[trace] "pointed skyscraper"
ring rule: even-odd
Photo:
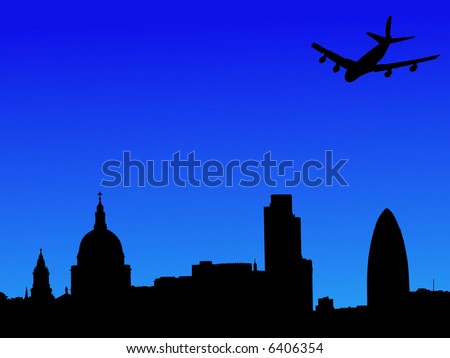
[[[409,271],[406,250],[402,234],[396,219],[393,214],[389,209],[385,209],[377,220],[373,234],[369,252],[367,278],[367,303],[369,308],[392,309],[397,308],[405,303],[410,290],[409,285]]]

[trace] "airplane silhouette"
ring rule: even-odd
[[[392,16],[389,16],[386,23],[385,36],[378,35],[367,31],[368,35],[378,42],[378,45],[365,54],[357,61],[345,58],[315,43],[312,44],[312,47],[323,54],[318,61],[323,64],[327,58],[336,63],[332,70],[336,73],[339,71],[341,66],[346,69],[345,78],[346,82],[353,82],[361,76],[370,72],[376,72],[385,71],[384,76],[389,78],[392,74],[392,69],[410,65],[409,69],[412,73],[417,70],[417,64],[423,62],[433,60],[440,56],[439,54],[432,56],[406,61],[383,64],[377,64],[384,56],[388,49],[390,44],[414,38],[414,36],[401,37],[395,38],[391,38],[391,26]]]

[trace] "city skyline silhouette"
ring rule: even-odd
[[[257,263],[259,269],[264,270],[264,225],[261,211],[272,193],[293,193],[293,212],[302,218],[302,254],[314,263],[314,306],[321,297],[331,297],[336,308],[354,307],[367,304],[367,261],[374,224],[385,207],[391,210],[401,227],[408,257],[410,289],[447,290],[450,286],[448,208],[448,159],[449,111],[446,97],[450,66],[446,52],[450,31],[440,6],[411,7],[408,2],[384,3],[367,13],[355,2],[338,9],[332,2],[304,4],[290,1],[280,4],[235,4],[202,6],[198,4],[135,4],[118,8],[97,4],[53,7],[48,4],[21,6],[10,4],[2,22],[0,68],[2,78],[0,147],[4,155],[2,162],[0,221],[0,290],[10,298],[30,296],[34,268],[41,249],[49,269],[52,294],[59,298],[71,284],[71,267],[76,265],[80,241],[92,227],[96,201],[93,194],[103,191],[110,229],[121,239],[134,286],[146,286],[163,276],[189,276],[193,265],[201,261]],[[136,161],[154,161],[156,174],[161,173],[161,164],[179,151],[183,160],[193,151],[201,162],[212,160],[225,164],[234,161],[262,160],[268,151],[277,162],[292,160],[297,168],[310,159],[324,163],[326,151],[333,151],[333,164],[340,159],[350,159],[341,172],[349,185],[344,187],[334,180],[331,185],[285,187],[282,181],[245,188],[238,185],[213,187],[138,187],[137,171],[132,171],[131,186],[102,187],[104,161],[121,159],[127,150]],[[413,40],[390,47],[385,59],[388,63],[440,53],[439,59],[419,66],[416,72],[396,70],[388,80],[381,74],[363,76],[353,83],[345,83],[342,71],[334,75],[330,61],[318,64],[319,53],[310,47],[314,40],[348,58],[356,58],[376,44],[364,32],[382,33],[388,15],[393,17],[392,35],[416,35]],[[310,168],[311,179],[322,178],[325,171]]]
[[[269,205],[264,207],[264,235],[265,269],[261,271],[256,262],[215,263],[206,260],[192,265],[192,274],[188,276],[157,278],[152,286],[133,286],[131,276],[131,266],[126,263],[121,241],[107,226],[101,191],[99,193],[93,229],[82,238],[77,255],[77,264],[71,267],[71,289],[66,288],[63,295],[56,297],[52,294],[50,273],[41,248],[33,274],[33,282],[29,296],[27,287],[24,297],[9,298],[0,293],[0,310],[3,320],[1,335],[5,337],[78,337],[82,338],[121,337],[222,337],[228,334],[235,337],[316,336],[339,337],[447,337],[449,332],[438,323],[450,315],[450,292],[421,289],[410,292],[408,259],[401,230],[392,212],[386,208],[380,215],[373,230],[367,264],[367,305],[340,309],[335,308],[331,296],[321,297],[314,308],[313,295],[313,281],[314,263],[302,255],[302,220],[292,212],[292,194],[271,194]],[[32,325],[22,326],[27,320],[38,321],[45,320],[47,324],[38,331]],[[249,321],[252,329],[236,323],[241,320]],[[142,321],[153,320],[153,328],[138,323]],[[89,326],[81,327],[85,322],[90,322]]]

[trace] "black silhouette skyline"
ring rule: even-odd
[[[192,276],[156,278],[153,286],[132,286],[131,265],[125,263],[123,249],[119,238],[107,228],[105,211],[100,193],[93,227],[81,240],[77,257],[77,264],[71,267],[71,289],[66,288],[64,295],[53,297],[49,275],[50,271],[40,250],[33,276],[33,285],[28,296],[28,289],[24,298],[7,299],[5,295],[0,295],[0,312],[2,316],[1,336],[9,337],[203,337],[448,337],[449,331],[439,323],[450,317],[450,292],[423,290],[410,292],[408,260],[402,233],[393,213],[386,208],[376,222],[368,255],[367,278],[367,306],[334,309],[332,297],[320,297],[315,308],[313,301],[313,262],[302,256],[301,219],[292,212],[292,194],[272,194],[269,205],[263,209],[264,228],[265,270],[261,270],[256,263],[215,263],[206,260],[192,265]],[[38,330],[28,322],[43,322],[47,324]]]
[[[130,27],[86,26],[71,11],[38,8],[47,18],[9,18],[9,31],[4,31],[4,128],[1,139],[7,156],[4,166],[3,205],[1,290],[10,297],[23,296],[26,287],[31,288],[31,274],[41,247],[51,273],[50,278],[54,296],[60,296],[71,282],[71,265],[77,265],[76,256],[81,238],[92,225],[90,196],[102,178],[100,168],[102,161],[121,158],[124,149],[132,151],[134,160],[161,162],[179,150],[182,156],[195,149],[200,160],[216,159],[220,161],[258,159],[269,149],[276,160],[294,159],[296,166],[311,158],[321,160],[324,148],[333,149],[336,157],[352,160],[344,172],[351,188],[291,189],[294,194],[300,189],[303,217],[303,254],[314,260],[314,302],[330,293],[337,307],[365,304],[365,261],[369,243],[367,231],[385,206],[391,207],[405,230],[411,230],[406,242],[410,259],[420,262],[411,273],[411,288],[430,287],[433,277],[441,290],[449,286],[445,266],[447,229],[438,215],[444,211],[448,189],[444,167],[448,137],[445,94],[446,55],[428,63],[412,75],[407,68],[394,71],[395,81],[386,81],[381,74],[369,74],[350,86],[317,63],[320,54],[310,47],[314,40],[354,59],[377,43],[365,35],[366,29],[382,35],[387,16],[393,14],[392,36],[414,35],[418,38],[391,46],[387,55],[398,61],[446,51],[444,15],[435,9],[426,14],[406,12],[401,4],[367,13],[356,8],[339,10],[332,6],[320,16],[309,16],[324,5],[310,4],[314,11],[304,11],[304,5],[296,4],[292,12],[273,5],[258,13],[263,21],[252,21],[253,9],[243,16],[238,8],[216,11],[238,21],[222,21],[212,29],[207,16],[189,7],[191,16],[172,17],[174,8],[159,12],[145,11],[129,16]],[[190,191],[171,186],[162,190],[140,189],[131,177],[132,188],[113,190],[114,201],[107,205],[110,227],[123,241],[127,264],[131,264],[133,284],[152,285],[155,278],[166,275],[189,275],[190,265],[210,257],[219,262],[239,261],[252,262],[256,257],[259,268],[264,269],[262,217],[258,209],[272,189],[263,185],[245,192],[239,187]],[[424,171],[410,171],[417,156],[432,164]],[[76,10],[95,24],[99,22],[94,11]],[[355,212],[366,216],[337,229]],[[182,213],[186,213],[179,225],[166,225]],[[415,209],[408,200],[413,191],[419,204]],[[110,18],[124,20],[122,9]],[[173,33],[173,47],[163,33]],[[223,223],[215,235],[214,226]],[[148,17],[158,18],[157,26]],[[314,221],[327,221],[322,227]],[[353,280],[354,269],[360,274]],[[426,233],[430,226],[435,234]]]

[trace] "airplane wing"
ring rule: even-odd
[[[417,63],[425,62],[428,61],[433,60],[439,57],[441,55],[433,55],[435,56],[431,56],[417,59],[413,60],[404,61],[385,64],[376,64],[373,71],[375,72],[392,70],[393,68],[397,68],[407,66],[412,66],[412,71],[414,71],[417,67]]]
[[[318,51],[324,54],[325,57],[323,59],[325,60],[327,57],[338,65],[346,69],[347,69],[352,66],[355,62],[353,60],[345,58],[329,50],[328,50],[321,46],[316,43],[312,43],[312,47]]]

